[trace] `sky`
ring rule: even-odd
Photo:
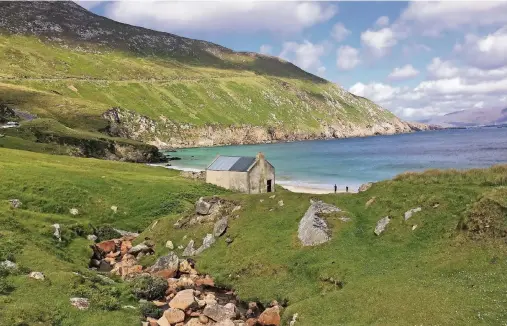
[[[358,2],[251,1],[243,0],[214,2],[178,1],[96,1],[77,1],[83,6],[97,14],[122,22],[168,32],[182,36],[214,42],[237,51],[252,51],[283,58],[308,71],[335,83],[357,95],[367,97],[405,119],[418,121],[460,110],[507,108],[507,1],[457,1],[407,2],[397,1]]]

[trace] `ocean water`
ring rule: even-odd
[[[447,168],[466,169],[480,167],[488,167],[496,164],[507,163],[507,128],[481,128],[422,132],[389,136],[309,141],[285,143],[183,149],[169,154],[183,158],[179,161],[172,161],[173,166],[178,168],[203,170],[210,164],[217,154],[235,156],[254,156],[261,151],[276,169],[277,183],[331,189],[335,183],[341,190],[348,186],[352,189],[356,189],[365,182],[373,182],[391,178],[398,174],[408,171],[419,171],[431,168]]]

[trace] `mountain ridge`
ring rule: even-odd
[[[237,52],[209,42],[189,39],[166,33],[120,23],[94,14],[72,2],[0,2],[0,100],[18,110],[34,114],[41,118],[52,119],[69,128],[96,134],[99,139],[106,131],[117,130],[109,136],[124,137],[165,148],[222,145],[351,137],[401,133],[429,129],[424,125],[404,122],[389,111],[364,98],[356,96],[336,85],[303,70],[291,63],[278,58],[249,52]],[[112,109],[118,109],[115,119],[111,121],[105,113]]]

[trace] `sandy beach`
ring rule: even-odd
[[[329,190],[321,188],[312,187],[306,186],[298,186],[281,184],[280,186],[289,191],[297,193],[318,194],[330,194],[334,193],[334,189],[329,189]],[[346,191],[342,189],[338,189],[337,193],[345,193]],[[350,189],[349,190],[350,193],[357,192]]]

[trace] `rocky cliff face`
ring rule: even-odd
[[[133,112],[119,108],[114,108],[104,113],[103,117],[109,121],[109,127],[105,130],[109,135],[143,141],[163,149],[174,148],[218,146],[223,145],[234,145],[307,140],[358,137],[381,135],[388,135],[400,133],[406,133],[429,129],[426,125],[421,124],[413,125],[397,119],[376,124],[361,126],[350,124],[322,125],[320,130],[314,132],[301,130],[289,130],[282,128],[246,125],[234,126],[209,125],[203,126],[178,125],[168,121],[159,122]]]

